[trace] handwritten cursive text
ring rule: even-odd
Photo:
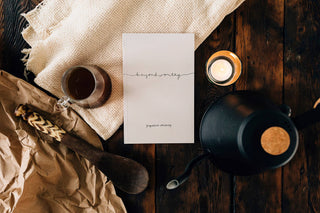
[[[177,79],[178,81],[183,76],[193,75],[195,73],[188,73],[184,74],[176,73],[162,73],[160,74],[156,72],[154,73],[141,73],[137,72],[136,74],[125,74],[123,75],[134,77],[142,77],[146,79],[153,78],[158,77],[156,78],[167,77],[172,77]]]

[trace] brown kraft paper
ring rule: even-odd
[[[0,172],[0,212],[4,213],[11,212],[26,212],[30,213],[49,212],[112,212],[127,212],[121,200],[115,193],[114,185],[109,181],[105,175],[98,170],[88,161],[48,136],[41,133],[36,130],[21,119],[15,117],[14,112],[17,105],[22,104],[27,104],[31,106],[48,119],[53,121],[59,126],[63,127],[66,131],[71,132],[81,137],[93,145],[102,149],[102,146],[96,133],[74,112],[69,109],[59,113],[55,108],[56,100],[33,86],[3,71],[0,71]]]

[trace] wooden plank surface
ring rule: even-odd
[[[237,25],[236,52],[242,60],[243,64],[243,75],[236,84],[236,90],[251,90],[258,91],[268,97],[276,104],[281,104],[282,100],[283,76],[283,25],[284,1],[262,0],[264,1],[247,0],[237,11]],[[235,211],[244,213],[251,212],[281,212],[281,201],[282,173],[280,168],[272,171],[267,171],[261,174],[247,177],[236,177],[235,200]]]
[[[208,160],[204,160],[192,173],[189,180],[175,191],[166,191],[165,186],[167,181],[181,173],[192,158],[202,153],[198,131],[202,115],[211,102],[227,92],[234,90],[247,89],[260,91],[277,104],[285,103],[292,107],[294,116],[311,108],[314,102],[320,95],[320,1],[282,0],[277,1],[267,0],[258,1],[252,0],[247,0],[236,12],[226,17],[219,27],[215,30],[195,52],[195,127],[196,143],[192,145],[124,145],[122,128],[109,140],[103,143],[105,148],[112,152],[135,159],[146,166],[150,174],[150,185],[146,191],[138,195],[128,195],[118,190],[118,194],[122,199],[129,213],[196,212],[206,213],[211,212],[320,212],[320,139],[318,135],[320,128],[318,124],[300,131],[300,144],[297,154],[290,163],[282,168],[249,177],[234,177],[219,170]],[[20,33],[26,23],[20,14],[33,8],[42,0],[0,0],[0,68],[24,79],[21,49],[28,46],[23,40]],[[211,54],[222,49],[236,51],[243,63],[243,74],[235,86],[219,87],[212,84],[206,79],[204,67],[206,61]]]
[[[123,140],[123,128],[121,127],[108,141],[103,143],[104,148],[110,152],[118,154],[124,156],[128,157],[137,161],[145,166],[149,173],[149,179],[150,177],[149,185],[146,190],[142,193],[138,195],[129,195],[119,190],[117,190],[118,195],[122,198],[128,212],[132,212],[151,213],[155,212],[155,188],[156,190],[155,183],[155,145],[124,145]]]
[[[284,60],[285,69],[284,88],[285,102],[292,107],[293,117],[311,109],[314,103],[320,96],[320,56],[319,52],[320,46],[320,6],[318,1],[312,1],[294,0],[292,1],[286,1],[285,23]],[[288,165],[283,168],[283,212],[320,212],[320,185],[319,181],[320,167],[320,140],[319,135],[320,125],[318,124],[300,131],[300,143],[298,151],[294,158]]]
[[[232,86],[228,87],[219,87],[211,83],[206,79],[205,70],[206,60],[215,52],[219,50],[230,49],[232,50],[234,46],[234,15],[229,15],[224,21],[204,42],[195,52],[195,70],[196,74],[195,79],[195,135],[196,141],[194,145],[157,145],[156,149],[157,165],[157,193],[156,198],[157,202],[157,212],[161,213],[174,212],[189,213],[198,212],[229,212],[232,207],[232,184],[233,180],[231,176],[219,170],[208,160],[204,160],[193,171],[188,181],[176,190],[170,191],[166,190],[165,186],[169,179],[175,177],[181,174],[189,161],[203,152],[200,146],[199,139],[199,129],[201,118],[209,104],[220,96],[232,90]]]
[[[24,66],[20,59],[24,56],[21,52],[22,49],[28,46],[24,41],[21,35],[21,31],[27,24],[24,18],[20,14],[24,12],[28,11],[35,7],[42,0],[0,0],[1,11],[0,18],[1,21],[0,28],[1,35],[0,40],[1,57],[0,68],[4,69],[18,77],[25,79],[24,72]]]

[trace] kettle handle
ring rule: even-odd
[[[174,179],[173,179],[167,183],[166,187],[168,190],[172,190],[177,188],[186,181],[189,177],[193,168],[202,160],[210,156],[212,154],[208,152],[205,153],[195,158],[190,162],[189,162],[184,171],[183,174]]]
[[[313,109],[310,110],[294,118],[293,117],[293,121],[298,130],[302,129],[319,121],[320,121],[320,97],[316,102]]]

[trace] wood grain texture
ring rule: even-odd
[[[282,0],[278,1],[266,0],[259,1],[247,0],[244,4],[232,14],[226,17],[219,27],[215,30],[195,52],[195,129],[196,143],[191,145],[124,145],[122,128],[111,138],[103,143],[104,148],[110,152],[131,158],[146,166],[150,176],[150,183],[146,191],[138,195],[129,195],[118,190],[118,194],[122,199],[129,213],[193,212],[191,213],[226,212],[320,212],[320,140],[318,134],[320,128],[318,124],[300,131],[300,145],[297,153],[291,162],[282,168],[249,177],[234,177],[219,170],[208,160],[203,161],[194,170],[189,180],[175,191],[166,191],[165,185],[169,179],[180,174],[191,159],[202,153],[198,132],[202,115],[210,103],[222,95],[233,90],[247,89],[260,91],[277,104],[285,103],[292,107],[293,115],[299,114],[311,108],[316,100],[320,97],[320,2],[312,0]],[[19,15],[33,8],[42,0],[0,0],[0,67],[17,76],[23,78],[23,65],[20,60],[22,56],[20,50],[27,46],[20,35],[27,22]],[[206,61],[214,52],[224,49],[235,51],[243,63],[243,73],[235,86],[221,87],[211,84],[206,78],[204,69]]]
[[[1,34],[0,39],[0,47],[1,51],[0,68],[5,70],[13,74],[18,77],[25,79],[24,72],[24,66],[20,59],[24,56],[20,51],[27,46],[26,42],[23,39],[21,34],[22,30],[26,27],[26,20],[19,14],[32,10],[41,0],[0,0],[1,12],[0,18],[1,22],[0,29]]]
[[[311,1],[295,0],[293,1],[286,1],[285,22],[285,37],[284,62],[285,68],[284,83],[284,88],[285,102],[292,107],[293,116],[300,114],[311,108],[316,100],[320,97],[320,57],[319,53],[320,45],[320,5],[318,1]],[[300,131],[300,143],[298,151],[293,160],[287,166],[283,168],[283,212],[320,212],[320,184],[319,180],[320,156],[320,140],[319,135],[320,125],[318,124]]]
[[[232,203],[233,177],[219,170],[208,160],[202,161],[193,171],[188,181],[179,188],[173,191],[169,191],[165,189],[165,185],[170,179],[179,175],[184,171],[185,167],[190,160],[203,152],[200,146],[199,139],[199,129],[202,116],[211,102],[227,92],[232,91],[233,87],[220,87],[210,83],[206,77],[205,70],[205,65],[210,55],[219,50],[233,50],[234,44],[234,15],[229,15],[223,22],[204,42],[195,52],[195,70],[196,74],[195,79],[195,135],[196,141],[194,145],[157,145],[156,149],[157,163],[157,200],[157,212],[161,213],[174,212],[189,213],[198,212],[228,212],[233,208]]]
[[[136,195],[129,195],[117,189],[117,194],[122,198],[125,205],[127,209],[128,213],[133,213],[137,212],[142,213],[154,213],[156,208],[155,193],[156,188],[155,183],[156,179],[155,170],[155,145],[124,145],[123,140],[123,127],[120,128],[110,139],[103,143],[104,149],[110,152],[124,156],[135,160],[145,166],[149,174],[149,184],[147,188],[143,193]]]
[[[263,0],[263,1],[248,0],[236,11],[237,17],[237,25],[236,52],[242,60],[243,64],[243,75],[236,84],[236,90],[251,90],[258,91],[268,97],[277,104],[281,104],[282,100],[283,78],[283,25],[284,1]],[[235,212],[249,212],[281,212],[281,201],[282,173],[280,168],[272,171],[267,171],[261,174],[247,177],[236,177],[235,200]]]

